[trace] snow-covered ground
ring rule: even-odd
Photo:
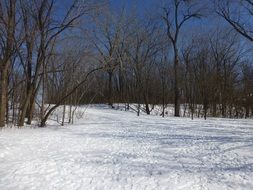
[[[170,190],[183,189],[187,190],[194,189],[236,189],[253,189],[253,120],[209,119],[205,121],[201,119],[191,120],[187,118],[163,118],[156,116],[145,116],[137,117],[135,113],[112,110],[101,107],[91,107],[85,113],[84,118],[77,120],[76,124],[63,127],[51,125],[46,128],[30,128],[26,127],[22,129],[6,128],[0,131],[0,190],[14,189],[19,190],[39,189],[43,190],[52,189],[66,190],[79,189],[89,190],[96,189],[101,190],[106,189],[110,190],[127,189],[132,190],[152,189],[157,190],[162,189]]]

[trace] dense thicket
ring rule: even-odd
[[[75,105],[91,103],[106,103],[113,108],[116,103],[124,103],[129,110],[129,104],[134,103],[134,109],[138,114],[142,111],[149,115],[155,106],[161,106],[161,117],[167,114],[166,107],[174,104],[174,116],[182,116],[247,118],[253,116],[253,70],[251,46],[252,40],[251,32],[253,27],[251,22],[253,5],[248,0],[238,1],[211,1],[203,6],[203,1],[169,0],[157,5],[156,12],[146,11],[145,16],[141,16],[135,8],[113,8],[109,1],[81,0],[66,1],[48,0],[0,0],[0,117],[0,128],[9,123],[20,126],[31,124],[34,119],[38,120],[41,126],[45,126],[48,119],[58,106],[63,105],[65,114],[65,106],[70,105],[69,114],[73,115]],[[223,26],[213,24],[210,28],[200,32],[201,26],[209,25],[210,17],[222,22]],[[215,11],[215,15],[208,13],[210,9]]]

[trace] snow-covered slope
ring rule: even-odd
[[[6,128],[0,131],[0,190],[10,189],[19,190],[39,189],[43,190],[52,189],[66,190],[79,189],[103,189],[114,190],[121,189],[132,190],[152,189],[157,190],[162,189],[166,190],[183,189],[187,190],[194,189],[237,189],[253,189],[253,120],[233,120],[225,119],[191,120],[187,118],[163,118],[155,116],[144,116],[138,117],[133,113],[112,110],[101,107],[92,107],[87,110],[83,119],[78,120],[76,124],[64,127],[50,126],[46,128],[33,128],[13,129]]]

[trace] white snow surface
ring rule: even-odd
[[[143,116],[137,117],[135,113],[120,111],[95,106],[87,109],[84,118],[77,120],[76,124],[64,126],[50,125],[45,128],[37,128],[25,127],[21,129],[13,128],[5,128],[0,131],[0,190],[27,190],[31,189],[48,190],[74,190],[78,189],[91,190],[119,190],[123,189],[130,190],[191,190],[220,189],[253,190],[253,120],[211,119],[206,120],[200,119],[191,120],[187,118],[162,118],[158,116]]]

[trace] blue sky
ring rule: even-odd
[[[150,8],[152,5],[153,3],[154,5],[154,0],[110,0],[111,5],[115,8],[117,9],[118,8],[122,7],[123,5],[127,8],[130,9],[131,7],[135,7],[138,11],[139,14],[144,14],[146,10]]]
[[[120,7],[121,5],[125,5],[129,6],[136,5],[140,8],[143,6],[147,6],[152,0],[110,0],[111,4],[115,6],[116,7]]]

